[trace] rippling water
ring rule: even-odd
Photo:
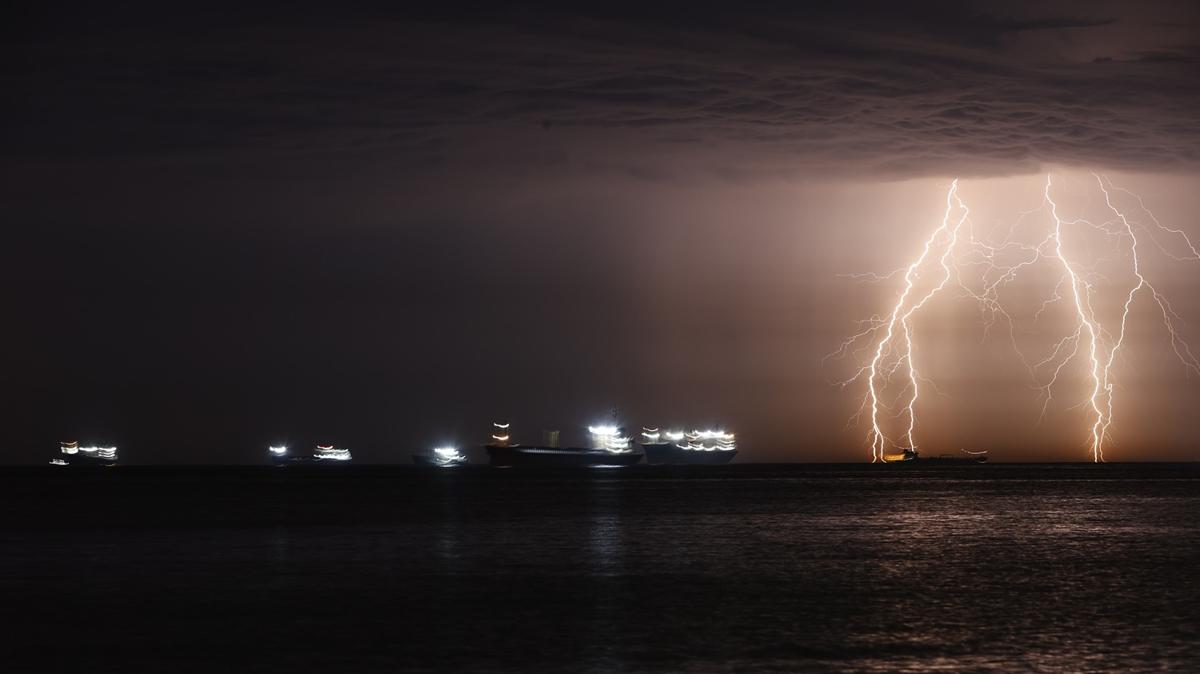
[[[20,670],[345,672],[435,669],[525,671],[961,670],[1128,671],[1200,671],[1200,464],[1108,465],[999,465],[927,470],[874,466],[737,465],[720,468],[603,470],[547,475],[481,468],[447,471],[376,467],[218,469],[0,470],[0,586],[9,648]]]

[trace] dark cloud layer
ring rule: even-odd
[[[366,8],[333,17],[314,11],[220,13],[209,9],[167,16],[145,8],[67,19],[26,17],[30,30],[14,39],[13,118],[5,129],[7,148],[26,157],[309,155],[313,153],[376,152],[412,168],[474,162],[489,151],[510,157],[532,142],[567,147],[593,165],[663,176],[686,170],[729,176],[827,171],[891,175],[1008,173],[1051,163],[1156,170],[1190,169],[1200,164],[1200,59],[1191,9],[1139,4],[1138,8],[1037,5],[1037,11],[984,4],[820,3],[798,10],[785,3],[729,8],[678,3],[647,9],[617,2],[570,12],[529,4],[503,9],[460,8],[404,14]]]

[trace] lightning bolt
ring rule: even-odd
[[[1098,399],[1103,389],[1103,379],[1108,378],[1106,373],[1102,379],[1100,356],[1098,355],[1100,330],[1092,311],[1090,299],[1091,285],[1081,278],[1069,261],[1064,251],[1063,240],[1063,222],[1057,211],[1057,204],[1053,199],[1050,192],[1052,183],[1051,176],[1047,175],[1044,191],[1044,197],[1054,221],[1053,237],[1055,254],[1070,281],[1071,293],[1080,328],[1076,331],[1075,344],[1077,349],[1082,332],[1086,331],[1091,368],[1092,388],[1089,403],[1095,415],[1095,420],[1091,428],[1092,441],[1091,450],[1094,460],[1099,461],[1102,454],[1103,429],[1106,425],[1106,417]],[[1062,366],[1055,370],[1055,380]],[[1053,379],[1047,389],[1053,384]]]
[[[1124,302],[1117,339],[1110,350],[1108,361],[1104,364],[1102,384],[1106,398],[1106,414],[1095,438],[1097,443],[1094,452],[1096,460],[1103,460],[1103,443],[1113,419],[1113,385],[1110,379],[1110,373],[1117,354],[1124,342],[1130,309],[1138,293],[1144,289],[1148,291],[1158,308],[1175,354],[1188,372],[1200,374],[1200,365],[1187,343],[1181,339],[1172,320],[1178,317],[1168,301],[1142,274],[1137,234],[1127,215],[1113,204],[1110,192],[1101,176],[1092,174],[1104,196],[1106,206],[1118,217],[1130,241],[1130,252],[1132,272],[1137,281],[1130,290]],[[1190,258],[1166,253],[1177,260],[1189,259],[1198,260],[1200,256],[1188,237],[1180,230],[1162,227],[1146,208],[1139,196],[1139,203],[1157,227],[1180,237],[1190,250]]]
[[[1047,174],[1039,207],[1021,213],[996,244],[976,234],[969,209],[959,195],[959,180],[953,180],[945,198],[945,208],[940,224],[925,238],[919,255],[909,265],[885,274],[850,274],[845,276],[866,282],[885,282],[902,275],[904,285],[888,313],[859,322],[859,329],[825,360],[871,355],[867,362],[840,384],[843,388],[865,379],[866,389],[861,406],[851,422],[869,414],[872,461],[888,461],[888,448],[916,451],[917,407],[923,383],[938,392],[933,382],[923,377],[917,367],[913,317],[951,284],[960,296],[975,300],[984,319],[984,340],[998,320],[1007,323],[1009,342],[1043,398],[1041,417],[1045,415],[1064,369],[1083,354],[1088,393],[1081,404],[1088,409],[1088,452],[1093,461],[1104,461],[1104,447],[1114,420],[1114,366],[1125,343],[1131,310],[1140,296],[1147,296],[1155,302],[1175,355],[1189,373],[1200,375],[1200,362],[1177,330],[1178,313],[1146,276],[1140,234],[1167,257],[1177,261],[1200,261],[1200,253],[1184,231],[1161,224],[1139,196],[1093,173],[1095,181],[1113,218],[1099,225],[1083,218],[1063,219],[1053,192],[1055,181]],[[1035,323],[1054,303],[1069,300],[1075,328],[1053,343],[1046,358],[1031,364],[1018,346],[1015,321],[1001,301],[1000,290],[1022,272],[1045,259],[1060,270],[1059,279],[1032,317]],[[1098,298],[1112,283],[1097,270],[1103,259],[1087,263],[1069,250],[1068,227],[1088,227],[1121,247],[1127,246],[1128,271],[1133,280],[1124,298],[1114,333],[1107,330],[1096,308]],[[1029,217],[1041,211],[1049,213],[1050,228],[1031,243],[1023,243],[1017,233]],[[1149,223],[1137,222],[1114,201],[1113,193],[1134,198]],[[883,430],[888,417],[906,420],[902,443],[895,442]],[[884,392],[902,370],[905,382],[894,401],[885,400]],[[1163,240],[1175,241],[1187,251],[1175,254]]]
[[[843,386],[866,375],[871,424],[871,444],[873,461],[885,460],[887,447],[895,445],[885,434],[881,426],[881,390],[893,374],[903,366],[906,370],[909,382],[905,392],[907,396],[904,414],[909,419],[905,436],[908,448],[915,448],[916,413],[915,406],[918,399],[921,378],[915,364],[911,317],[946,286],[953,274],[950,262],[962,225],[966,221],[969,211],[957,195],[958,182],[956,178],[947,192],[945,210],[940,224],[925,241],[920,254],[904,271],[904,287],[886,321],[876,318],[867,321],[867,328],[844,343],[840,351],[844,353],[853,347],[854,342],[883,328],[884,335],[877,345],[871,362]],[[917,299],[913,299],[921,269],[939,245],[945,249],[937,260],[942,272],[939,280]],[[897,356],[892,364],[888,364],[898,326],[901,337]],[[956,221],[951,218],[956,204],[963,214]],[[898,272],[894,272],[881,278],[889,278]]]

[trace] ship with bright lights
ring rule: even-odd
[[[315,462],[348,463],[353,459],[350,450],[342,448],[337,448],[332,445],[317,445],[311,458]]]
[[[80,447],[77,441],[60,442],[60,456],[49,462],[53,465],[66,466],[113,466],[117,464],[118,454],[116,447],[87,446]]]
[[[657,465],[719,465],[731,462],[737,453],[735,434],[725,432],[723,429],[695,430],[687,432],[676,430],[660,430],[656,428],[643,428],[640,440],[648,464]]]
[[[283,445],[273,445],[268,447],[268,455],[272,463],[276,465],[310,464],[317,463],[349,463],[353,457],[349,449],[337,448],[332,445],[317,445],[311,456],[295,456],[291,455],[287,446]]]
[[[273,445],[268,447],[268,455],[273,464],[278,465],[284,465],[296,459],[289,456],[288,447],[284,445]]]
[[[943,454],[929,457],[921,456],[915,448],[908,448],[899,453],[885,454],[883,458],[885,463],[900,465],[938,466],[943,465],[975,465],[988,463],[987,451],[975,451],[959,450],[963,453],[959,455],[949,454]]]
[[[508,423],[494,423],[491,443],[485,446],[491,466],[499,467],[576,468],[582,467],[599,468],[612,468],[632,466],[640,462],[645,454],[634,447],[622,428],[614,424],[591,426],[587,429],[591,438],[591,447],[560,447],[558,441],[558,431],[546,431],[543,435],[543,442],[538,445],[526,445],[511,443]]]
[[[446,467],[453,467],[465,465],[468,463],[467,457],[459,450],[454,447],[437,447],[426,453],[415,453],[411,456],[415,464],[423,466]]]

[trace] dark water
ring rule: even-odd
[[[388,672],[421,669],[536,671],[742,671],[751,670],[946,671],[1200,671],[1200,465],[998,465],[921,471],[867,466],[735,466],[700,469],[644,469],[541,475],[476,468],[459,471],[356,467],[311,471],[288,469],[118,469],[90,471],[10,469],[0,471],[0,568],[5,666],[11,671],[120,671]]]

